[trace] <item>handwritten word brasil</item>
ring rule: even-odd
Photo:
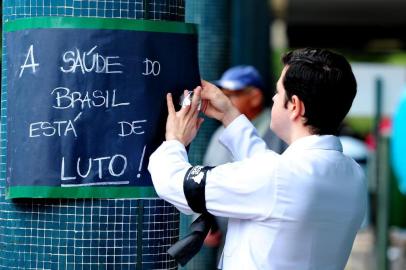
[[[70,88],[64,87],[57,87],[51,91],[51,95],[55,96],[56,105],[51,106],[56,109],[66,109],[70,108],[74,109],[76,105],[81,107],[81,109],[87,108],[98,107],[103,107],[108,108],[110,107],[127,106],[131,104],[128,102],[116,103],[116,92],[115,88],[112,92],[108,90],[103,91],[99,90],[95,90],[90,92],[87,91],[83,92],[75,91],[71,92]]]

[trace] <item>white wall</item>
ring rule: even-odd
[[[406,86],[406,66],[382,64],[356,63],[352,63],[352,67],[358,84],[358,91],[352,107],[349,113],[349,116],[374,116],[375,112],[375,106],[376,102],[375,95],[376,84],[375,82],[377,77],[382,78],[383,84],[383,114],[386,116],[392,116],[397,106],[402,92]]]

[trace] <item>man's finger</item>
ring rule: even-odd
[[[195,129],[199,130],[201,126],[204,121],[204,118],[199,118],[197,122],[197,128]]]
[[[221,90],[216,86],[215,85],[208,82],[204,82],[202,85],[202,89],[201,96],[203,99],[209,99],[207,100],[213,99],[218,92],[221,92]]]
[[[167,97],[167,102],[168,114],[171,115],[176,113],[173,102],[171,93],[168,93],[166,97]]]
[[[204,88],[212,87],[219,88],[214,84],[212,83],[202,79],[201,82],[201,86],[204,90]]]
[[[189,101],[190,95],[189,91],[186,88],[183,93],[183,95],[184,99],[183,99],[181,108],[178,112],[178,115],[184,116],[185,114],[186,116],[189,111],[191,106],[191,102]]]
[[[201,87],[199,86],[195,88],[193,92],[194,93],[192,99],[192,110],[195,111],[193,110],[198,110],[199,103],[201,102]]]
[[[209,101],[205,100],[202,99],[201,111],[204,113],[206,113],[206,111],[208,107],[208,102]]]
[[[194,89],[193,94],[192,100],[191,104],[190,109],[187,116],[189,119],[197,119],[199,112],[199,104],[201,101],[201,87],[199,86]]]

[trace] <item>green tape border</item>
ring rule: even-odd
[[[153,187],[114,187],[110,186],[96,187],[64,187],[42,186],[9,186],[6,191],[6,199],[25,198],[96,198],[110,198],[114,199],[123,198],[157,198],[158,196]]]
[[[51,28],[70,29],[72,28],[77,29],[96,29],[119,30],[126,30],[152,32],[174,33],[185,34],[197,34],[197,28],[196,24],[176,22],[166,21],[137,20],[133,19],[101,18],[73,17],[33,17],[31,18],[24,18],[6,22],[4,24],[4,32],[12,32],[30,29],[47,29]]]

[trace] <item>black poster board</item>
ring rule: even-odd
[[[164,131],[167,112],[165,96],[167,92],[172,92],[176,98],[186,89],[192,89],[200,83],[197,54],[197,37],[194,25],[175,22],[158,22],[116,19],[62,18],[43,17],[17,20],[5,24],[7,57],[7,82],[6,86],[7,98],[7,198],[27,197],[82,198],[121,198],[156,197],[147,168],[148,158],[164,139]]]

